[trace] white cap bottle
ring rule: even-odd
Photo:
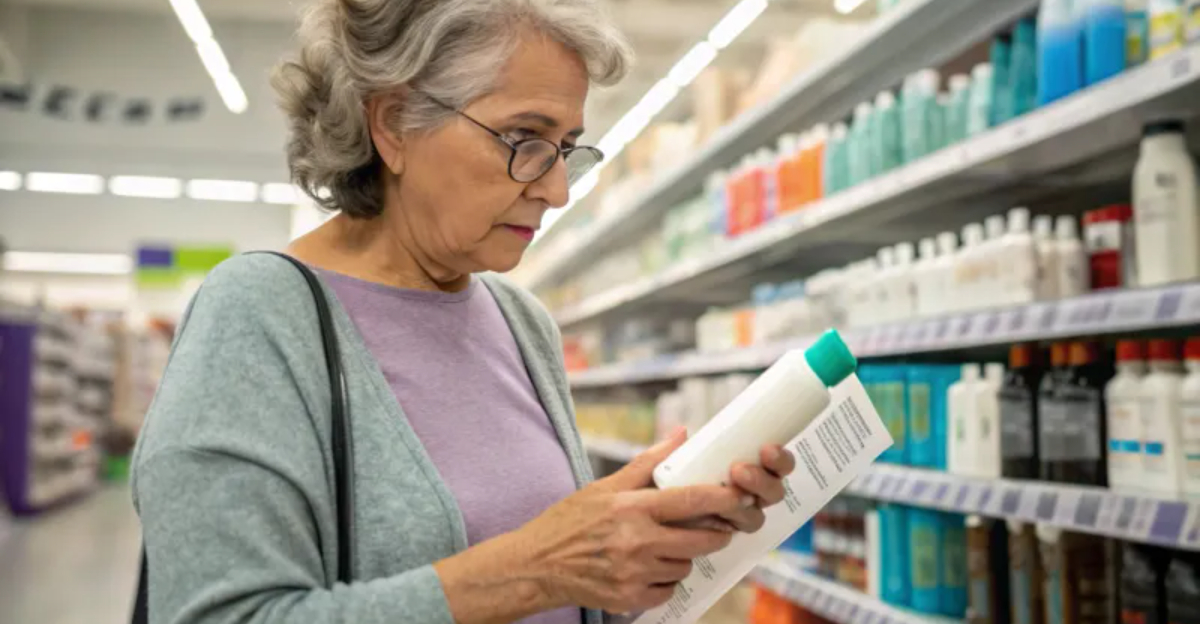
[[[728,481],[731,468],[736,463],[759,464],[762,446],[769,444],[786,445],[799,435],[829,406],[831,398],[828,388],[834,387],[853,374],[857,366],[856,360],[836,331],[829,331],[808,349],[789,351],[755,380],[733,401],[675,451],[653,471],[654,483],[661,488],[708,484],[717,485]]]
[[[1039,301],[1047,301],[1059,299],[1058,282],[1058,253],[1053,228],[1053,218],[1048,215],[1038,215],[1033,220],[1033,235],[1038,262],[1037,296]]]
[[[1005,367],[998,363],[987,363],[984,368],[984,376],[982,382],[976,385],[976,412],[977,424],[973,475],[989,478],[1001,478],[1001,434],[1000,407],[998,394],[1003,383]]]
[[[957,262],[958,236],[952,232],[941,232],[937,238],[937,254],[930,279],[930,292],[927,313],[931,315],[940,314],[953,311],[958,306],[958,300],[951,296],[954,282],[955,269]]]
[[[978,364],[963,365],[960,380],[951,385],[947,392],[947,402],[949,425],[947,445],[947,468],[950,473],[961,475],[974,475],[974,461],[977,454],[976,442],[977,436],[977,413],[975,397],[976,387],[980,382],[980,369]]]
[[[1036,246],[1030,230],[1031,214],[1029,208],[1017,207],[1009,211],[1007,232],[1002,240],[998,266],[1004,295],[1001,303],[1008,305],[1021,305],[1031,303],[1037,299],[1038,265]]]

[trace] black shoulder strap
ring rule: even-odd
[[[253,252],[271,254],[287,260],[301,273],[310,289],[316,308],[331,391],[331,439],[334,467],[338,549],[337,581],[350,584],[353,577],[354,511],[353,455],[347,387],[340,356],[340,350],[330,308],[318,278],[306,265],[292,257],[278,252]],[[149,624],[148,613],[147,559],[143,548],[138,586],[131,620],[132,624]]]

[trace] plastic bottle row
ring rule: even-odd
[[[817,556],[817,573],[889,603],[928,614],[964,618],[972,624],[1082,624],[1086,623],[1193,624],[1200,620],[1200,560],[1193,554],[1064,531],[1048,525],[986,519],[889,504],[877,505],[853,499],[837,499],[818,514],[812,523],[783,545],[785,549]]]

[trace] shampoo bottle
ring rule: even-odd
[[[789,352],[759,377],[729,405],[654,470],[654,482],[661,488],[703,484],[718,484],[726,482],[732,465],[739,462],[758,464],[761,448],[768,444],[786,444],[796,437],[828,407],[831,399],[828,389],[837,385],[854,373],[858,363],[835,330],[825,334],[806,350]]]
[[[1085,44],[1085,77],[1087,85],[1095,84],[1123,72],[1126,65],[1126,20],[1124,0],[1084,0]]]
[[[979,477],[997,479],[1001,477],[1002,470],[1001,461],[1001,441],[999,393],[1003,383],[1005,370],[1002,364],[990,363],[985,366],[983,380],[975,386],[976,417],[977,423],[976,427],[977,439],[974,445],[976,449],[973,474]]]
[[[879,506],[881,544],[882,594],[885,601],[892,604],[906,607],[911,604],[911,587],[909,569],[909,510],[902,506],[889,503]]]
[[[1126,38],[1126,63],[1128,67],[1135,67],[1147,61],[1149,57],[1149,23],[1148,0],[1125,0]]]
[[[934,264],[933,274],[930,279],[932,292],[928,311],[930,315],[946,313],[957,309],[960,300],[953,296],[953,290],[956,268],[958,260],[958,238],[954,232],[942,232],[937,236],[938,254]]]
[[[1181,385],[1181,441],[1184,455],[1183,488],[1186,495],[1191,496],[1200,495],[1200,338],[1192,338],[1187,341],[1185,348],[1187,375]]]
[[[1116,374],[1105,389],[1108,406],[1108,476],[1110,488],[1137,488],[1143,485],[1141,465],[1141,385],[1146,372],[1144,344],[1140,341],[1124,340],[1116,344]]]
[[[1059,297],[1063,298],[1076,297],[1087,292],[1090,280],[1086,253],[1079,237],[1076,219],[1069,215],[1060,215],[1056,222],[1057,284]]]
[[[1038,279],[1036,288],[1039,301],[1051,301],[1059,298],[1059,267],[1057,245],[1054,235],[1052,218],[1047,215],[1040,215],[1034,219],[1034,237],[1037,262]]]
[[[1200,198],[1196,165],[1187,148],[1183,123],[1176,121],[1164,121],[1146,125],[1133,180],[1134,214],[1136,225],[1136,249],[1139,286],[1151,286],[1200,278]]]
[[[941,612],[942,571],[943,559],[943,528],[940,512],[921,508],[911,508],[909,512],[909,543],[911,590],[911,607],[925,613],[936,614]]]
[[[1081,13],[1075,10],[1076,0],[1042,0],[1038,20],[1039,33],[1038,46],[1038,105],[1043,106],[1076,92],[1084,86],[1083,29]]]
[[[1009,355],[1009,368],[999,393],[1001,441],[1002,477],[1012,479],[1036,479],[1039,473],[1037,446],[1038,422],[1038,389],[1041,378],[1036,359],[1036,350],[1032,345],[1022,344],[1011,347]]]
[[[1185,458],[1181,443],[1182,435],[1181,410],[1181,387],[1184,380],[1184,373],[1180,362],[1178,344],[1169,340],[1153,340],[1149,342],[1148,356],[1150,373],[1141,382],[1142,456],[1143,485],[1146,489],[1168,495],[1177,495],[1181,493]]]
[[[1152,61],[1172,53],[1182,48],[1184,41],[1183,0],[1149,0],[1150,31],[1150,47],[1149,56]]]
[[[969,476],[975,474],[975,460],[979,452],[976,446],[978,422],[976,395],[980,380],[980,370],[978,364],[967,364],[962,367],[959,381],[951,385],[948,391],[949,434],[947,456],[947,470],[954,474]]]
[[[1039,275],[1037,250],[1033,236],[1030,231],[1031,214],[1028,208],[1020,207],[1011,210],[1008,214],[1008,227],[1001,244],[1001,290],[1004,294],[1001,303],[1008,305],[1018,305],[1032,303],[1037,299],[1037,284]]]
[[[956,143],[966,138],[971,100],[971,78],[964,74],[956,74],[949,77],[950,105],[946,119],[946,132],[947,140],[951,143]]]
[[[879,173],[887,172],[903,164],[903,144],[901,114],[898,108],[895,95],[889,91],[883,91],[876,98],[875,112],[877,124],[877,137],[879,161]]]
[[[990,127],[993,111],[995,94],[994,75],[994,69],[990,63],[980,63],[973,68],[971,81],[970,98],[966,135],[974,136],[985,131]]]
[[[968,561],[966,523],[963,516],[953,513],[941,513],[942,527],[942,554],[940,614],[948,617],[960,619],[966,615],[968,599]]]

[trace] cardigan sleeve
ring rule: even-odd
[[[308,290],[298,272],[278,258],[238,257],[217,268],[201,288],[185,319],[135,453],[133,482],[135,502],[142,522],[148,566],[149,614],[153,624],[309,624],[316,623],[393,624],[453,624],[442,586],[431,565],[417,568],[393,577],[344,585],[330,582],[335,578],[336,528],[327,430],[329,394],[315,311]]]

